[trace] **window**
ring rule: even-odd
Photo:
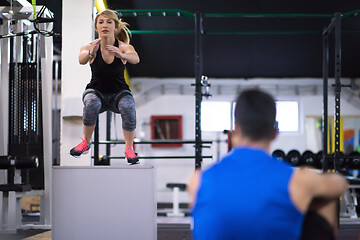
[[[230,129],[231,121],[231,102],[219,101],[202,102],[201,109],[201,125],[202,131],[221,131]],[[280,132],[295,132],[299,131],[299,106],[297,101],[276,101],[276,106],[277,110],[276,119]],[[235,102],[232,107],[235,111]]]
[[[276,120],[278,123],[279,131],[282,132],[295,132],[299,131],[299,109],[298,102],[296,101],[276,101],[277,114],[276,115]]]
[[[182,116],[180,115],[172,115],[170,116],[151,116],[151,136],[152,140],[182,140]],[[160,144],[152,144],[152,147],[180,147],[183,145],[181,144],[176,144],[178,143],[170,144],[164,144],[158,143]]]
[[[209,101],[207,102],[202,102],[201,105],[201,127],[202,131],[221,131],[228,130],[230,129],[231,119],[231,102],[219,101]]]

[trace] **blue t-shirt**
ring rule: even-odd
[[[230,239],[243,239],[247,240],[254,239],[264,240],[265,239],[288,240],[299,239],[304,218],[304,214],[295,207],[290,198],[289,191],[289,182],[293,172],[293,168],[287,164],[271,157],[264,150],[249,148],[234,148],[224,159],[207,170],[201,175],[200,187],[198,191],[195,205],[192,214],[194,218],[194,229],[193,234],[195,240]]]

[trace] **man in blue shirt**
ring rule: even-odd
[[[269,154],[270,145],[277,135],[278,131],[275,122],[276,108],[274,99],[268,94],[258,90],[246,90],[238,97],[235,112],[235,128],[232,140],[233,150],[219,162],[203,172],[196,171],[190,181],[188,189],[193,199],[194,235],[194,240],[231,239],[274,239],[278,240],[307,239],[335,239],[337,225],[336,214],[336,203],[338,199],[346,190],[348,186],[346,179],[339,174],[331,173],[319,173],[312,169],[306,168],[294,168],[286,163],[273,158]]]

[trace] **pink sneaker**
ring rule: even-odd
[[[83,154],[87,154],[88,153],[90,148],[90,144],[87,144],[86,140],[84,139],[86,138],[81,138],[82,140],[82,142],[75,147],[70,150],[70,155],[74,156],[75,157],[79,157]]]
[[[129,164],[131,164],[131,165],[139,163],[139,160],[137,156],[134,151],[133,147],[128,145],[129,144],[125,144],[125,157]]]

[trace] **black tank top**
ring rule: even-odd
[[[99,46],[96,56],[94,60],[90,65],[92,74],[91,82],[86,86],[86,89],[94,89],[99,91],[104,94],[116,93],[122,90],[130,90],[128,85],[126,83],[124,78],[124,74],[125,66],[120,58],[114,57],[114,61],[110,64],[108,64],[103,60],[100,48]],[[114,44],[115,48],[119,46],[118,40],[117,39]]]

